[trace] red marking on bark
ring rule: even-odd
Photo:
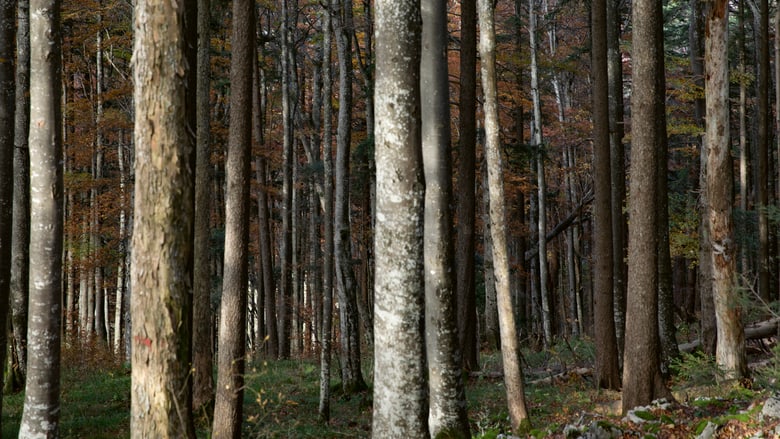
[[[137,344],[142,344],[146,346],[147,347],[151,347],[152,343],[152,341],[150,338],[146,337],[139,336],[135,336],[134,338]]]

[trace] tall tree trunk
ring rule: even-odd
[[[757,186],[756,191],[758,211],[759,245],[758,266],[759,264],[758,290],[760,297],[767,303],[770,299],[769,246],[769,229],[767,209],[769,202],[769,193],[768,164],[770,159],[768,147],[769,141],[769,51],[768,0],[758,0],[759,8],[757,20],[759,25],[756,36],[758,72],[756,88],[757,110]],[[724,177],[719,175],[719,180]],[[715,243],[716,238],[712,237]],[[718,293],[714,292],[713,297]],[[716,280],[718,276],[716,272]]]
[[[238,0],[233,3],[232,55],[231,59],[230,80],[231,84],[229,141],[226,162],[227,193],[226,200],[224,275],[219,328],[218,369],[213,430],[213,438],[240,438],[241,434],[246,343],[246,318],[248,278],[248,213],[250,171],[253,63],[255,59],[254,41],[255,37],[254,4],[251,0]]]
[[[213,366],[214,360],[211,297],[211,280],[209,274],[210,252],[210,230],[211,204],[209,195],[211,181],[210,164],[210,54],[210,0],[199,0],[197,8],[197,61],[196,110],[197,114],[196,129],[195,202],[193,262],[194,271],[193,284],[193,332],[192,336],[193,374],[193,412],[197,414],[200,410],[209,407],[214,400],[214,389]]]
[[[476,162],[476,52],[477,43],[476,28],[476,0],[461,0],[461,29],[460,66],[458,163],[457,194],[457,243],[455,264],[457,299],[457,315],[459,342],[463,357],[463,365],[466,370],[479,370],[477,330],[477,315],[475,281],[475,263],[474,259],[475,247],[475,228],[476,206],[475,180]]]
[[[710,246],[708,223],[702,220],[699,227],[699,260],[697,286],[699,290],[700,304],[701,345],[704,352],[711,355],[715,355],[716,337],[716,323],[712,291],[712,267],[710,259]],[[689,34],[691,53],[690,58],[694,80],[704,91],[704,48],[703,44],[704,24],[703,2],[696,0],[691,0],[691,16]],[[703,138],[700,145],[699,202],[699,208],[703,212],[708,208],[707,179],[707,160],[706,149]],[[696,99],[694,109],[694,118],[697,126],[704,128],[705,106],[704,99]]]
[[[376,7],[377,74],[376,79],[376,140],[375,147],[377,194],[374,246],[376,252],[374,382],[372,434],[374,438],[429,437],[428,422],[428,397],[424,326],[424,310],[425,304],[423,251],[424,181],[421,151],[420,100],[420,72],[421,22],[419,1],[397,2],[393,0],[377,0]]]
[[[30,175],[31,206],[30,265],[28,364],[24,406],[19,435],[26,438],[57,437],[59,432],[60,394],[61,275],[63,235],[63,198],[61,103],[61,64],[60,3],[56,0],[32,0],[29,9],[37,12],[30,15],[30,123],[29,142],[31,162]],[[2,20],[5,24],[14,22],[11,18]],[[11,161],[9,156],[3,163]]]
[[[132,383],[131,436],[135,438],[150,437],[194,437],[194,428],[190,411],[191,401],[190,363],[191,355],[192,221],[194,205],[192,158],[194,146],[187,127],[186,96],[188,62],[185,49],[185,17],[189,14],[181,4],[177,7],[170,3],[139,0],[135,9],[134,77],[136,114],[135,125],[135,181],[149,183],[135,185],[134,212],[136,223],[133,233],[132,284],[136,292],[131,297]]]
[[[545,346],[552,344],[552,319],[546,280],[547,276],[546,243],[546,208],[544,163],[542,139],[541,103],[540,98],[537,61],[538,53],[536,0],[529,0],[529,30],[531,89],[534,115],[531,128],[531,144],[536,154],[535,158],[537,182],[538,219],[536,223],[538,230],[538,240],[539,295],[541,300],[543,338]]]
[[[12,261],[11,272],[11,290],[12,322],[15,347],[21,373],[26,374],[29,277],[30,202],[29,185],[29,175],[30,160],[28,143],[30,102],[29,97],[30,40],[29,35],[29,0],[18,0],[16,46],[17,61],[16,66],[16,94],[13,168],[14,166]],[[68,253],[71,260],[74,248],[72,246]],[[69,291],[70,298],[74,292]]]
[[[102,13],[97,16],[98,28],[96,34],[96,61],[95,92],[96,103],[95,124],[95,150],[93,168],[93,187],[91,191],[91,222],[91,233],[92,249],[96,256],[94,260],[95,292],[95,333],[100,346],[107,346],[106,316],[103,308],[104,296],[102,257],[100,249],[102,246],[99,195],[100,197],[103,175],[103,162],[105,153],[104,149],[102,128],[103,122],[103,70]],[[98,6],[102,5],[99,0]]]
[[[680,355],[676,338],[675,311],[670,248],[668,198],[668,147],[666,122],[666,94],[664,42],[663,23],[659,20],[656,24],[656,42],[655,47],[659,73],[656,77],[658,93],[655,97],[656,112],[657,152],[657,179],[656,200],[657,222],[658,275],[659,337],[662,359],[661,365],[663,373],[667,374],[669,364]]]
[[[506,222],[503,167],[499,150],[499,130],[496,61],[496,46],[493,2],[489,0],[478,0],[479,34],[479,52],[481,60],[482,89],[485,98],[483,106],[485,117],[485,149],[489,186],[491,234],[493,245],[493,257],[501,337],[504,378],[509,415],[513,431],[518,434],[526,433],[530,426],[525,401],[517,333],[509,282],[509,269]]]
[[[420,88],[427,91],[421,98],[422,141],[425,188],[424,223],[425,322],[426,345],[429,379],[429,408],[428,423],[431,436],[470,437],[466,398],[462,376],[462,360],[458,343],[456,317],[456,296],[453,287],[452,226],[450,208],[452,197],[452,169],[450,161],[450,134],[449,83],[447,61],[447,0],[424,0],[420,6],[423,23],[420,74]]]
[[[3,388],[3,372],[5,364],[8,340],[7,322],[9,299],[11,292],[11,265],[12,255],[14,191],[15,110],[16,106],[15,87],[16,69],[13,54],[16,42],[16,31],[15,20],[17,9],[16,0],[2,0],[0,4],[0,53],[4,54],[0,62],[0,368],[0,389]]]
[[[120,133],[120,140],[117,147],[117,159],[120,177],[119,178],[119,201],[120,205],[119,222],[119,243],[118,247],[119,261],[117,264],[116,275],[117,286],[116,293],[114,321],[113,348],[114,354],[118,356],[120,355],[122,344],[122,319],[124,307],[123,304],[125,288],[125,265],[127,233],[127,195],[126,191],[127,183],[127,166],[125,158],[125,151],[126,146],[123,141],[123,133]],[[69,316],[71,310],[69,306],[67,311]]]
[[[330,383],[331,369],[330,365],[332,345],[333,286],[333,183],[332,134],[332,49],[331,45],[332,35],[332,28],[333,0],[327,0],[325,9],[323,13],[323,42],[322,71],[323,83],[322,87],[323,101],[322,143],[323,165],[323,230],[322,279],[323,283],[322,296],[322,331],[320,335],[321,344],[320,359],[320,387],[318,411],[321,419],[328,423],[330,416]]]
[[[622,408],[624,413],[636,406],[646,404],[660,397],[668,396],[668,392],[661,377],[659,365],[658,310],[657,195],[657,149],[660,116],[658,101],[665,91],[658,89],[660,82],[657,78],[663,74],[662,53],[657,46],[656,32],[662,18],[661,3],[654,0],[639,0],[633,3],[634,51],[632,109],[632,133],[629,228],[629,262],[623,382]]]
[[[606,8],[607,68],[609,95],[609,126],[611,189],[612,253],[613,298],[615,319],[615,333],[618,351],[618,362],[622,365],[625,327],[626,286],[627,264],[626,266],[627,247],[626,243],[627,231],[626,202],[626,175],[625,148],[623,142],[624,133],[623,58],[620,47],[622,15],[621,10],[622,0],[607,0]]]
[[[730,152],[728,94],[728,0],[711,0],[708,5],[707,18],[707,34],[705,40],[706,139],[707,151],[707,180],[708,208],[705,212],[709,230],[709,256],[713,270],[712,288],[717,327],[716,361],[726,374],[724,378],[742,378],[746,373],[745,343],[741,308],[737,302],[735,261],[736,251],[733,233],[732,204],[732,164]]]
[[[356,298],[354,271],[352,267],[351,246],[351,236],[349,218],[349,164],[351,140],[352,85],[352,71],[350,30],[352,25],[352,0],[336,0],[334,31],[336,39],[339,69],[339,91],[340,95],[338,119],[335,171],[334,239],[335,275],[339,304],[341,344],[340,348],[342,385],[344,390],[348,393],[366,388],[361,369],[359,326]]]
[[[739,105],[738,109],[739,129],[739,208],[744,216],[748,208],[748,177],[749,155],[747,139],[747,94],[746,65],[747,49],[745,40],[746,34],[744,21],[745,13],[745,2],[739,2],[737,22],[738,29],[737,40],[739,55],[738,73],[739,77]],[[746,273],[749,269],[749,245],[741,245],[740,253],[741,261],[741,270]],[[748,221],[743,220],[740,235],[747,238],[749,229]]]
[[[483,209],[483,237],[483,269],[485,296],[485,317],[484,338],[490,348],[494,347],[500,350],[500,336],[498,318],[497,298],[496,294],[492,247],[492,240],[490,234],[489,197],[485,196],[482,203]]]
[[[596,357],[596,366],[599,388],[616,389],[620,388],[620,373],[618,365],[618,353],[615,326],[613,292],[613,261],[611,187],[611,170],[609,116],[609,86],[607,50],[607,11],[606,0],[593,1],[591,17],[593,82],[593,139],[594,156],[593,160],[594,198],[594,322],[595,339],[597,348]]]

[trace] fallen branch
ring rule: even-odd
[[[573,224],[576,219],[580,216],[584,207],[593,201],[594,197],[593,192],[588,192],[577,207],[562,221],[558,224],[549,232],[545,236],[546,241],[550,241]],[[525,252],[524,257],[527,262],[536,256],[538,252],[538,245],[534,244],[531,248]]]
[[[745,328],[745,340],[753,340],[766,338],[778,334],[778,328],[780,324],[780,318],[774,318],[749,325]],[[698,339],[688,343],[680,344],[677,348],[682,352],[690,353],[697,349],[701,343],[699,339]]]

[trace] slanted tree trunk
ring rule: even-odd
[[[27,332],[29,280],[30,199],[29,188],[29,172],[30,162],[28,142],[29,124],[29,81],[30,53],[29,26],[29,0],[18,0],[16,46],[17,59],[16,68],[16,94],[13,167],[14,166],[12,259],[11,276],[11,294],[12,322],[15,348],[23,381],[26,370],[27,348]],[[72,247],[68,253],[72,261]]]
[[[190,376],[191,342],[192,234],[194,201],[192,159],[194,145],[188,132],[186,109],[187,63],[185,47],[185,17],[187,13],[183,5],[153,0],[139,0],[135,7],[134,81],[136,85],[135,96],[135,181],[147,183],[135,185],[134,215],[135,219],[132,247],[132,285],[135,291],[131,296],[132,383],[131,436],[135,438],[155,437],[166,438],[195,436],[191,414],[191,385]]]
[[[477,330],[477,315],[475,281],[475,263],[474,259],[475,245],[476,194],[475,190],[476,154],[476,59],[477,42],[476,29],[476,0],[461,0],[461,34],[460,63],[458,165],[457,191],[458,195],[456,209],[457,221],[456,256],[455,263],[457,299],[457,315],[459,342],[463,357],[463,365],[466,370],[475,371],[479,369]]]
[[[728,92],[728,0],[712,0],[708,3],[705,45],[706,132],[707,160],[707,180],[708,208],[705,213],[709,231],[709,256],[712,266],[712,289],[717,327],[716,362],[724,370],[726,379],[739,379],[746,375],[745,342],[741,308],[738,303],[735,260],[736,250],[733,233],[732,204],[732,164],[730,152]]]
[[[254,43],[255,35],[254,2],[247,0],[236,0],[233,4],[232,50],[230,76],[231,87],[230,104],[230,127],[226,166],[227,189],[226,194],[225,243],[223,288],[219,322],[218,368],[213,431],[213,438],[240,438],[243,418],[243,397],[246,345],[246,325],[248,274],[248,213],[250,171],[253,63],[255,58]]]
[[[594,256],[594,327],[596,346],[596,371],[599,388],[620,389],[620,373],[618,365],[618,353],[615,326],[613,292],[613,260],[611,190],[611,173],[609,119],[609,86],[607,48],[606,0],[595,0],[592,5],[592,28],[593,110],[593,139],[594,156],[593,161],[594,197]]]
[[[30,119],[29,143],[31,160],[30,176],[31,206],[30,263],[29,282],[28,358],[24,408],[18,436],[28,438],[58,437],[59,432],[60,394],[61,275],[63,235],[63,196],[61,107],[60,2],[56,0],[32,0],[29,9],[37,12],[30,15]],[[13,22],[13,18],[4,18],[3,23]]]
[[[661,53],[657,46],[656,31],[662,19],[661,4],[654,0],[639,0],[633,3],[634,49],[632,108],[632,134],[629,227],[629,262],[623,382],[622,409],[624,413],[637,406],[647,404],[660,397],[669,396],[661,376],[659,362],[658,309],[657,196],[657,147],[660,115],[657,101],[664,91],[658,89],[660,82],[658,76],[663,75]]]
[[[428,397],[424,326],[424,309],[425,305],[423,251],[424,180],[421,151],[420,100],[420,72],[421,22],[419,1],[397,2],[393,0],[377,0],[375,11],[377,55],[376,76],[376,138],[375,147],[377,194],[374,242],[376,263],[374,329],[375,336],[374,365],[373,427],[372,434],[374,438],[428,437]]]
[[[3,377],[8,341],[7,322],[9,298],[11,291],[11,281],[12,233],[14,197],[14,188],[15,110],[16,106],[15,89],[15,77],[16,73],[14,57],[6,54],[13,54],[16,41],[16,31],[15,20],[17,9],[15,0],[1,0],[0,5],[0,53],[4,55],[0,60],[0,368],[0,389],[3,389]]]
[[[526,433],[530,426],[525,401],[517,333],[509,282],[509,271],[503,167],[499,147],[499,131],[496,63],[496,46],[493,2],[489,0],[478,0],[479,34],[479,51],[481,62],[482,89],[485,98],[483,106],[485,117],[485,151],[489,185],[491,236],[493,244],[493,257],[498,306],[503,367],[508,409],[513,431],[518,434]]]
[[[197,114],[196,131],[195,202],[194,232],[193,323],[192,345],[193,361],[193,397],[192,406],[194,414],[206,408],[214,401],[214,390],[213,365],[214,361],[211,298],[211,280],[209,275],[210,253],[210,222],[211,204],[209,195],[211,182],[210,143],[210,101],[209,97],[210,85],[210,28],[209,24],[210,12],[210,0],[199,0],[197,10],[197,63],[196,110]]]
[[[452,195],[450,148],[449,83],[447,61],[447,0],[424,0],[420,6],[423,23],[420,74],[420,88],[427,91],[421,98],[422,143],[425,184],[424,228],[425,326],[429,384],[429,408],[428,423],[431,436],[435,437],[470,438],[464,385],[462,378],[462,361],[458,343],[456,318],[456,297],[454,288],[450,206]]]

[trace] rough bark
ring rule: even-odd
[[[209,195],[211,182],[210,145],[210,101],[209,97],[210,85],[210,31],[209,27],[210,9],[210,0],[199,0],[197,10],[197,61],[196,110],[197,114],[196,135],[195,194],[193,285],[193,332],[192,336],[193,396],[192,408],[194,413],[209,406],[214,400],[212,315],[211,302],[211,280],[209,273],[211,203]]]
[[[485,98],[483,106],[485,117],[485,149],[488,177],[490,205],[491,234],[493,245],[493,257],[498,306],[504,379],[510,422],[515,433],[520,434],[525,433],[530,426],[525,401],[516,325],[509,283],[509,265],[507,240],[503,166],[499,149],[499,130],[497,89],[495,28],[493,2],[489,0],[478,0],[479,48],[483,94]]]
[[[131,437],[194,437],[194,429],[190,413],[191,395],[190,369],[191,351],[191,323],[193,180],[191,162],[194,151],[186,126],[186,72],[184,19],[186,11],[183,5],[154,0],[139,0],[135,8],[134,80],[135,86],[135,181],[146,183],[135,185],[134,215],[135,219],[132,247],[132,284],[135,292],[130,299],[132,356]]]
[[[29,18],[29,0],[20,0],[18,4],[16,46],[17,61],[16,66],[16,95],[13,168],[14,166],[14,183],[11,288],[12,323],[15,347],[21,373],[26,374],[27,342],[27,315],[29,287],[29,254],[30,216],[29,172],[30,162],[28,142],[29,122],[29,71],[30,61]],[[68,256],[72,259],[72,250]]]
[[[231,88],[229,141],[226,161],[226,177],[227,183],[226,200],[224,274],[219,323],[218,369],[213,430],[213,438],[240,438],[243,419],[243,393],[246,347],[246,319],[248,276],[248,211],[251,143],[252,89],[252,68],[255,57],[254,44],[254,3],[250,0],[238,0],[233,3],[232,49],[230,75]]]
[[[426,345],[429,379],[429,408],[428,423],[431,436],[435,437],[470,438],[464,387],[461,370],[462,361],[459,347],[456,320],[456,296],[453,287],[453,262],[451,238],[452,234],[450,204],[452,196],[450,145],[449,81],[447,63],[447,0],[424,0],[420,6],[423,23],[420,75],[420,88],[427,91],[421,99],[422,139],[423,160],[425,180],[424,233],[425,321]]]
[[[620,389],[620,372],[618,366],[618,353],[615,326],[613,292],[613,278],[612,207],[610,142],[609,121],[609,84],[607,56],[606,0],[594,0],[592,10],[592,46],[593,94],[593,143],[594,154],[593,163],[594,185],[594,252],[593,256],[594,272],[594,327],[596,346],[596,366],[598,387],[612,389]]]
[[[392,0],[378,0],[375,7],[377,69],[376,73],[376,128],[375,159],[377,170],[375,247],[376,261],[375,302],[375,327],[373,421],[373,438],[428,437],[428,398],[424,326],[423,221],[425,192],[421,150],[419,71],[421,31],[420,5],[418,1],[396,2]]]
[[[640,0],[633,3],[634,47],[632,110],[632,134],[629,227],[629,261],[623,382],[622,408],[624,413],[635,406],[647,404],[653,400],[669,394],[661,377],[659,364],[657,250],[657,175],[658,109],[656,103],[659,95],[663,95],[664,91],[659,89],[658,75],[663,75],[660,53],[657,49],[656,30],[662,17],[660,4],[654,0]]]
[[[710,261],[712,265],[712,290],[717,326],[716,361],[725,372],[725,378],[742,378],[747,373],[741,307],[737,304],[736,273],[735,261],[736,249],[733,233],[732,202],[732,162],[730,154],[728,90],[728,0],[714,0],[709,3],[706,17],[705,54],[706,123],[707,175],[708,208],[705,212],[709,230]]]
[[[457,189],[458,196],[456,209],[457,221],[456,267],[457,315],[459,342],[463,357],[464,368],[472,371],[479,370],[476,297],[474,271],[476,199],[475,185],[476,157],[476,50],[477,43],[476,28],[476,0],[461,0],[460,86],[459,91],[459,123]]]
[[[31,160],[30,176],[31,210],[30,259],[28,341],[28,365],[24,407],[19,433],[20,437],[33,438],[57,437],[59,428],[60,399],[61,269],[62,261],[63,197],[61,106],[60,3],[56,0],[32,0],[30,4],[30,119],[29,143]]]
[[[759,249],[758,260],[758,292],[763,301],[770,301],[770,293],[769,227],[767,209],[769,202],[769,173],[768,166],[770,159],[768,146],[769,142],[769,32],[768,19],[769,13],[767,0],[758,0],[759,9],[757,20],[759,27],[756,31],[757,78],[756,89],[757,111],[757,146],[757,169],[756,190],[758,214]],[[713,297],[717,302],[715,287],[713,287]],[[716,237],[710,237],[715,241]],[[717,273],[718,268],[714,267]]]

